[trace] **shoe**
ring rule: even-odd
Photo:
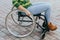
[[[56,30],[58,28],[50,22],[48,24],[48,28],[52,31]]]

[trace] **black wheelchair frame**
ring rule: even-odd
[[[41,39],[44,39],[45,37],[46,32],[49,32],[48,23],[45,15],[44,15],[40,13],[39,14],[33,15],[35,17],[36,15],[36,21],[37,19],[37,18],[42,19],[44,21],[41,27],[40,25],[38,24],[40,23],[34,22],[37,24],[37,28],[39,28],[39,27],[43,30],[42,33],[41,37],[42,35]],[[22,17],[26,17],[26,16],[32,20],[29,16],[25,15],[24,15],[20,12],[18,12],[18,21],[28,22],[32,22],[31,21],[19,20],[21,16]],[[44,19],[41,17],[42,15],[44,18]]]

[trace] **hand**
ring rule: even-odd
[[[26,15],[30,16],[32,14],[30,12],[26,12]]]
[[[17,8],[20,10],[26,13],[26,15],[30,16],[31,13],[25,8],[21,5]]]

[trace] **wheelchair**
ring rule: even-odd
[[[17,9],[14,9],[14,7],[12,7],[11,11],[8,13],[5,19],[5,25],[8,31],[13,35],[17,37],[25,37],[31,34],[35,29],[36,28],[41,29],[41,35],[40,35],[42,40],[43,39],[44,39],[46,32],[49,32],[49,29],[47,24],[47,20],[45,16],[46,15],[41,14],[43,13],[35,14],[36,15],[30,14],[32,15],[28,16],[23,12]],[[39,22],[38,19],[40,20],[40,18],[43,22],[44,23]],[[41,23],[43,25],[38,24]],[[19,17],[18,15],[19,13]],[[18,14],[17,15],[17,13],[18,13]]]

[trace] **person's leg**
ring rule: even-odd
[[[49,3],[34,3],[36,4],[31,4],[33,5],[28,8],[28,9],[33,15],[36,14],[40,13],[45,12],[45,15],[47,19],[49,28],[52,30],[56,30],[57,28],[57,27],[53,25],[50,21],[50,18],[51,8]]]
[[[28,9],[32,14],[36,14],[40,13],[45,12],[45,16],[46,16],[48,22],[50,22],[50,13],[51,11],[50,4],[46,3],[41,3],[43,2],[39,3],[33,3],[32,6],[31,5]]]

